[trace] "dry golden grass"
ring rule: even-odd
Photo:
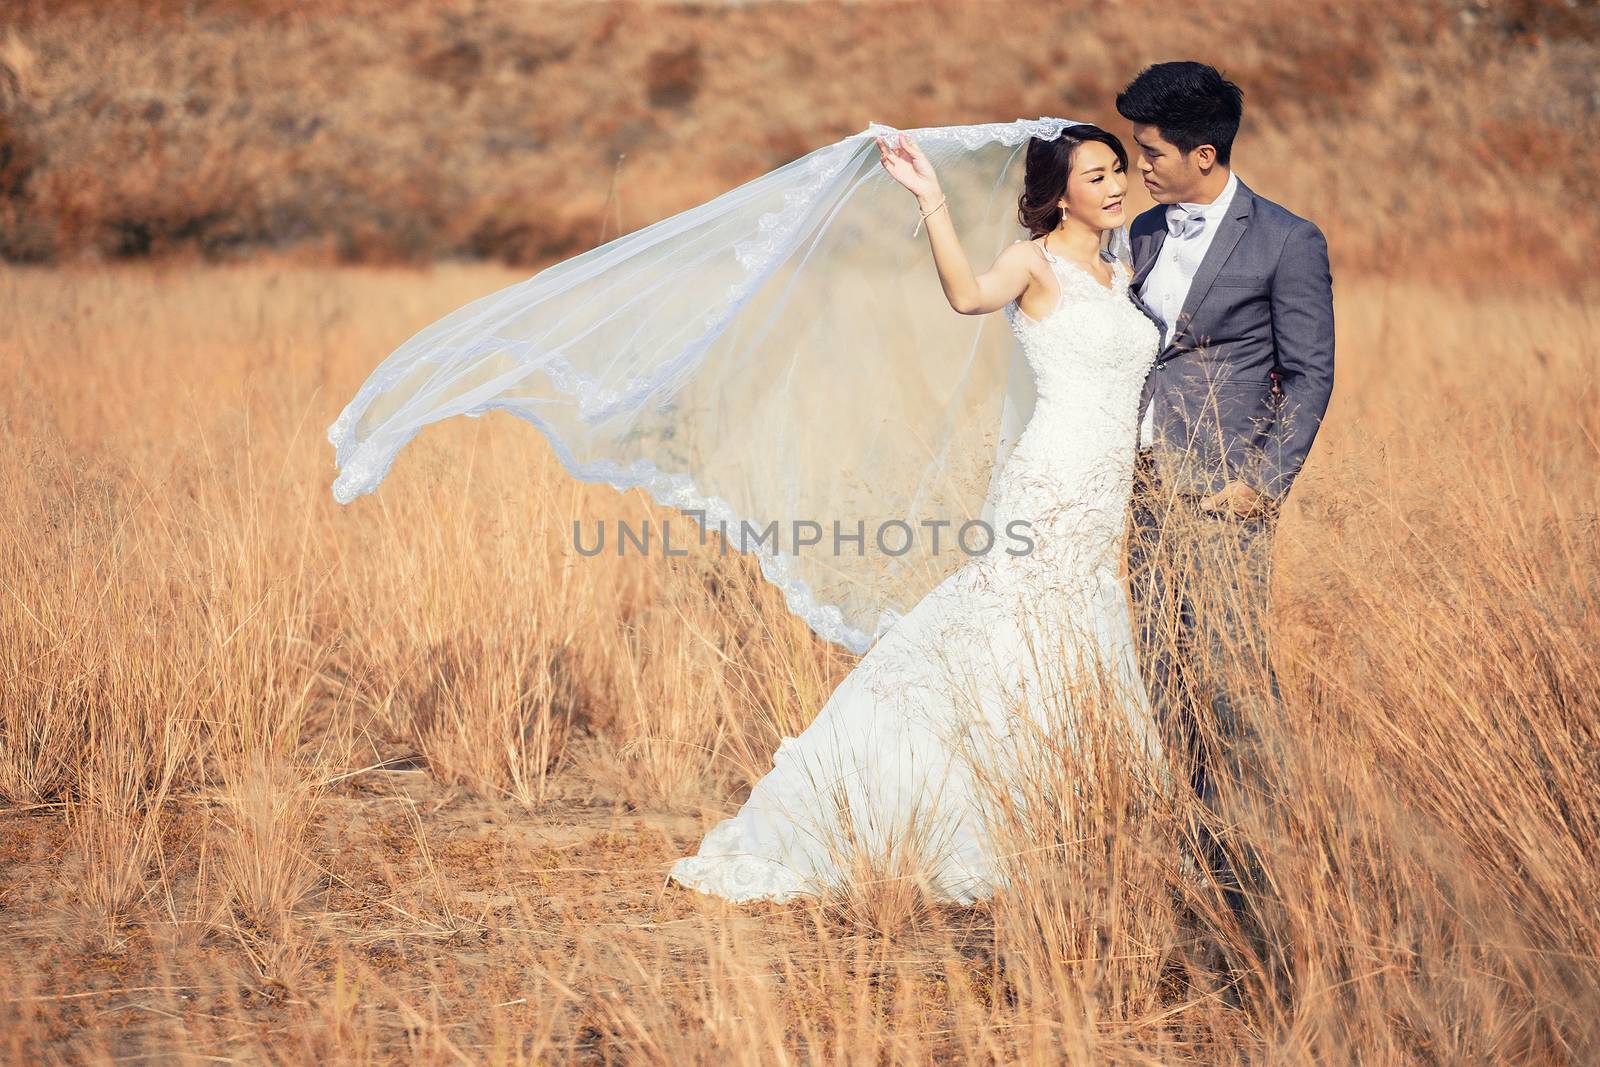
[[[853,658],[814,639],[739,558],[581,558],[567,544],[573,515],[643,518],[647,500],[569,481],[535,434],[513,419],[458,420],[414,441],[377,495],[337,507],[323,429],[378,355],[423,322],[511,278],[502,268],[318,269],[263,263],[221,269],[5,270],[0,302],[20,310],[5,338],[0,551],[0,964],[7,976],[0,1047],[11,1062],[104,1062],[138,1053],[169,1061],[986,1062],[1592,1062],[1600,1043],[1596,737],[1600,435],[1592,300],[1540,288],[1469,295],[1413,279],[1339,277],[1340,391],[1279,538],[1275,629],[1287,696],[1275,810],[1240,829],[1261,843],[1293,953],[1294,1010],[1279,1009],[1252,972],[1243,1010],[1220,1003],[1214,974],[1176,949],[1179,904],[1223,942],[1236,937],[1216,899],[1177,873],[1178,812],[1143,804],[1113,759],[1082,766],[1041,748],[1041,784],[1081,772],[1090,788],[1075,806],[1046,790],[1021,823],[1014,892],[972,910],[928,904],[901,878],[819,905],[723,908],[664,885],[665,872],[819,706]]]
[[[0,805],[0,1061],[19,1063],[183,1062],[986,1063],[1594,1063],[1600,1056],[1600,726],[1600,389],[1595,291],[1585,264],[1595,239],[1594,7],[1536,0],[1420,5],[1231,3],[1205,9],[1186,44],[1245,85],[1250,118],[1238,165],[1247,181],[1325,226],[1335,255],[1340,367],[1334,405],[1278,535],[1274,634],[1286,697],[1265,808],[1240,818],[1275,891],[1261,906],[1293,946],[1288,975],[1247,966],[1242,1009],[1218,996],[1219,973],[1183,939],[1239,943],[1221,902],[1178,866],[1184,807],[1150,803],[1101,733],[1085,755],[1034,745],[1028,806],[1011,821],[1013,890],[975,909],[929,904],[902,870],[873,871],[836,901],[727,908],[664,885],[666,872],[815,713],[854,658],[815,639],[743,559],[581,558],[568,548],[571,518],[661,518],[646,498],[571,482],[528,426],[499,417],[433,427],[409,447],[378,494],[337,507],[324,429],[380,356],[436,316],[527,273],[495,266],[331,267],[317,260],[486,255],[539,263],[685,207],[876,119],[905,126],[1067,113],[1115,122],[1109,93],[1163,48],[1154,0],[1063,11],[1044,4],[473,5],[452,3],[17,0],[0,13],[0,258],[153,255],[145,265],[0,268],[0,425]],[[157,253],[255,254],[273,246],[287,256],[202,267]],[[1288,1010],[1264,987],[1287,981],[1296,994]]]

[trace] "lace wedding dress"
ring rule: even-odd
[[[1073,716],[1060,714],[1062,696],[1092,677],[1111,680],[1135,737],[1157,767],[1163,760],[1154,719],[1136,663],[1132,625],[1120,563],[1135,458],[1137,400],[1158,349],[1158,328],[1128,299],[1129,269],[1115,261],[1109,288],[1081,266],[1052,255],[1043,246],[1062,291],[1055,311],[1036,322],[1012,302],[1003,310],[1036,377],[1037,398],[1031,418],[998,477],[992,522],[997,550],[969,561],[933,589],[880,637],[833,693],[807,730],[779,744],[772,770],[756,784],[743,807],[705,836],[697,855],[676,861],[671,876],[685,886],[734,901],[784,900],[841,886],[857,857],[883,867],[909,847],[934,896],[966,903],[991,894],[1004,883],[994,828],[995,783],[1013,781],[1021,715],[1072,744]],[[1031,522],[1032,552],[1014,555],[1000,548],[1009,522]]]

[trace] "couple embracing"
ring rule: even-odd
[[[341,501],[374,489],[400,448],[427,422],[504,408],[538,426],[573,476],[646,489],[663,502],[724,518],[759,511],[757,469],[794,499],[797,485],[844,485],[806,457],[781,461],[769,449],[727,447],[744,424],[783,422],[798,439],[829,405],[855,402],[861,330],[830,327],[828,314],[858,294],[893,328],[896,301],[931,300],[933,277],[867,267],[862,250],[910,191],[949,318],[917,335],[933,376],[943,355],[975,350],[989,334],[962,334],[954,323],[995,313],[1031,373],[1030,412],[995,464],[983,504],[998,528],[1019,519],[1033,526],[1034,550],[969,560],[895,612],[857,581],[826,593],[822,570],[804,582],[777,560],[761,566],[816,631],[864,654],[803,732],[785,739],[742,807],[671,868],[677,883],[738,902],[821,894],[847,883],[860,857],[921,843],[916,872],[934,897],[969,903],[1005,888],[1006,853],[995,833],[996,806],[1022,787],[1017,745],[1029,726],[1071,743],[1077,736],[1076,694],[1107,696],[1151,769],[1150,788],[1192,790],[1201,803],[1189,854],[1245,917],[1248,894],[1263,890],[1259,858],[1227,829],[1226,799],[1260,787],[1258,729],[1279,701],[1265,621],[1271,544],[1281,507],[1310,450],[1333,389],[1334,329],[1328,251],[1319,227],[1252,190],[1233,173],[1232,147],[1242,114],[1242,92],[1206,64],[1173,61],[1144,69],[1115,100],[1131,129],[1137,164],[1117,136],[1095,125],[1055,119],[901,132],[875,126],[696,208],[619,239],[465,307],[416,336],[379,369],[329,431],[343,469],[334,490]],[[782,318],[811,276],[836,263],[856,280],[825,279],[832,304]],[[1124,199],[1135,169],[1157,205],[1129,222]],[[987,230],[961,224],[1015,194],[1014,211]],[[975,271],[965,248],[979,235],[1000,247],[987,270]],[[814,364],[827,367],[813,388],[782,394]],[[1018,153],[1025,159],[1020,191],[999,180]],[[950,401],[935,395],[921,426],[949,418]],[[869,454],[835,441],[839,465]]]
[[[997,478],[996,519],[1027,516],[1040,544],[1029,556],[969,562],[929,593],[875,643],[801,736],[786,741],[740,811],[672,869],[677,882],[732,899],[781,899],[822,890],[846,876],[845,848],[885,847],[915,824],[939,842],[931,879],[941,895],[965,901],[991,894],[1004,880],[981,793],[1004,757],[1004,744],[973,743],[974,723],[1003,724],[1022,702],[1061,682],[1063,659],[1110,669],[1129,720],[1155,758],[1204,804],[1190,843],[1241,919],[1249,921],[1248,893],[1265,891],[1259,857],[1225,832],[1224,786],[1246,793],[1260,785],[1257,726],[1279,699],[1265,625],[1272,538],[1283,502],[1311,448],[1334,384],[1334,325],[1328,252],[1320,228],[1250,189],[1232,170],[1232,144],[1241,119],[1241,92],[1209,65],[1175,61],[1146,68],[1117,98],[1117,109],[1132,125],[1139,176],[1157,205],[1126,223],[1129,157],[1116,135],[1084,123],[1029,142],[1017,217],[1029,231],[977,274],[956,239],[936,169],[912,137],[878,141],[881,165],[914,195],[945,294],[958,313],[1004,313],[1032,367],[1039,396],[1028,424]],[[1106,238],[1124,227],[1131,254],[1118,258]],[[951,665],[968,684],[949,700]]]

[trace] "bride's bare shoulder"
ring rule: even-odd
[[[1009,255],[1037,260],[1041,262],[1045,262],[1045,257],[1036,240],[1018,238],[1003,251],[1002,255]]]
[[[1000,252],[996,261],[997,265],[1018,266],[1024,268],[1030,277],[1036,277],[1041,273],[1041,269],[1048,270],[1048,261],[1036,242],[1026,239],[1019,238]]]

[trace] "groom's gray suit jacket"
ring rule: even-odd
[[[1146,406],[1154,404],[1155,458],[1163,482],[1191,493],[1215,492],[1230,480],[1241,480],[1277,500],[1285,495],[1306,459],[1331,397],[1334,371],[1334,321],[1327,242],[1317,225],[1260,196],[1239,181],[1232,202],[1194,276],[1170,343],[1161,351],[1145,383],[1138,414],[1142,421]],[[1134,268],[1132,298],[1159,324],[1159,319],[1138,295],[1167,236],[1164,204],[1138,215],[1130,229]],[[1280,393],[1272,393],[1275,372]]]

